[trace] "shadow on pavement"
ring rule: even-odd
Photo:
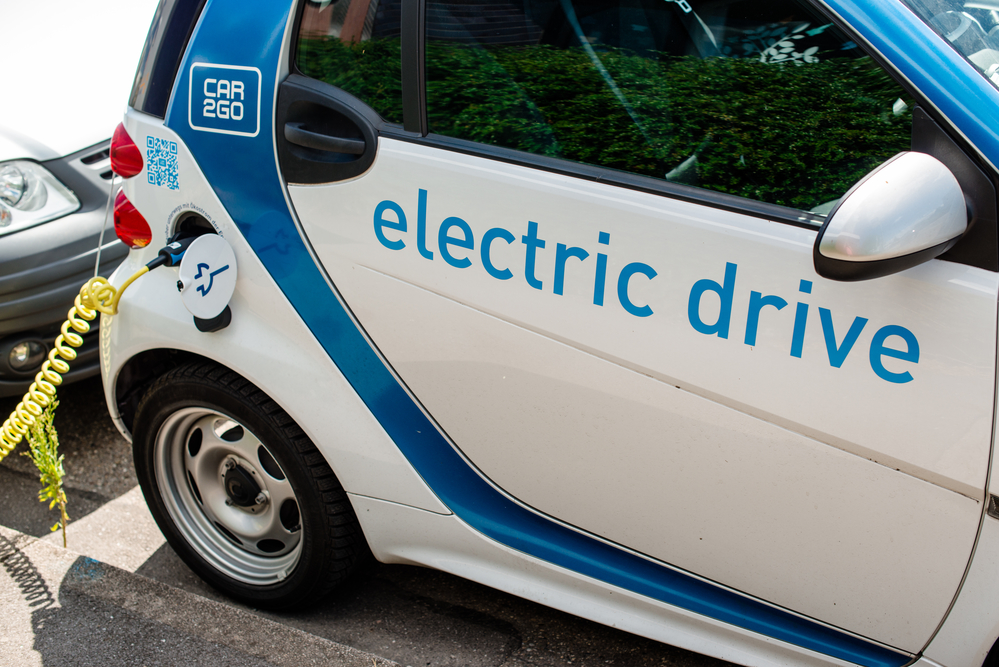
[[[115,428],[108,414],[100,377],[85,380],[59,389],[55,424],[59,434],[61,452],[65,457],[66,477],[64,483],[68,499],[68,510],[71,522],[83,518],[111,500],[120,496],[135,486],[136,482],[132,466],[130,445]],[[15,450],[0,462],[0,524],[37,537],[45,536],[59,517],[36,498],[39,488],[38,473],[31,460],[22,454],[29,450],[23,441]],[[0,397],[0,419],[6,419],[20,401],[20,397]]]
[[[410,667],[462,667],[604,667],[611,664],[632,667],[673,666],[726,667],[728,663],[692,653],[560,612],[442,572],[413,566],[373,564],[315,607],[298,611],[275,613],[253,609],[236,603],[208,586],[188,568],[166,543],[135,572],[145,576],[323,638],[375,654]]]
[[[240,608],[319,637],[379,655],[403,665],[445,667],[467,667],[471,665],[501,665],[513,653],[521,648],[521,634],[514,625],[485,612],[433,599],[431,591],[439,587],[440,580],[453,579],[459,587],[477,586],[445,574],[410,566],[374,564],[317,606],[301,611],[274,613],[249,608],[231,600],[206,584],[190,570],[168,545],[164,544],[135,572],[197,595]],[[416,589],[427,589],[425,593],[408,590],[394,579],[401,575],[403,580],[416,582]],[[503,595],[490,590],[491,595]]]
[[[96,376],[58,389],[58,397],[60,404],[56,411],[55,424],[59,434],[60,452],[65,455],[66,483],[68,488],[86,491],[109,500],[121,496],[137,484],[132,467],[131,446],[120,434],[109,417],[100,378]],[[37,472],[29,458],[20,455],[28,449],[23,442],[0,463],[0,468],[35,476]],[[0,397],[0,419],[6,419],[20,401],[20,397]]]
[[[73,562],[60,585],[57,598],[32,560],[15,543],[0,535],[0,565],[17,587],[21,597],[30,609],[34,651],[41,657],[41,664],[47,666],[112,667],[193,665],[200,666],[267,667],[270,663],[224,646],[198,638],[131,612],[114,603],[86,594],[87,585],[104,576],[105,567],[90,558],[80,557]]]
[[[37,476],[0,466],[0,525],[37,537],[43,537],[49,533],[53,524],[59,520],[58,512],[48,510],[48,502],[39,502],[37,495],[40,488],[40,484]],[[71,521],[80,519],[98,509],[111,499],[91,492],[67,488],[68,508]]]

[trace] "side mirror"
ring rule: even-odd
[[[855,281],[871,279],[902,271],[939,256],[952,247],[968,229],[969,213],[964,194],[956,178],[942,162],[925,153],[902,152],[881,165],[850,189],[831,212],[818,234],[813,250],[814,267],[820,276],[838,281]]]

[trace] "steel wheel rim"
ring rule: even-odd
[[[250,430],[228,415],[205,408],[192,407],[176,411],[164,421],[156,436],[153,461],[160,495],[177,530],[190,546],[211,566],[230,578],[247,584],[261,586],[280,582],[293,571],[302,554],[302,532],[298,500],[285,474],[269,451]],[[234,501],[248,502],[245,498],[231,491],[259,489],[266,498],[263,503],[243,506]]]

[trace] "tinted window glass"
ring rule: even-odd
[[[897,83],[830,22],[796,1],[598,0],[430,0],[428,7],[427,79],[428,121],[435,133],[656,177],[776,204],[825,213],[850,186],[877,165],[910,145],[912,102]]]
[[[134,81],[129,104],[136,109],[164,119],[179,66],[189,39],[202,10],[205,0],[161,0],[153,18]]]
[[[332,84],[354,95],[370,106],[389,122],[402,123],[401,67],[400,52],[400,22],[401,0],[343,0],[315,2],[309,0],[303,11],[298,38],[296,64],[304,75]]]

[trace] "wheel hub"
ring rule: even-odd
[[[230,503],[239,507],[249,507],[260,504],[261,488],[250,473],[240,465],[230,460],[226,465],[226,470],[223,477],[224,488]]]

